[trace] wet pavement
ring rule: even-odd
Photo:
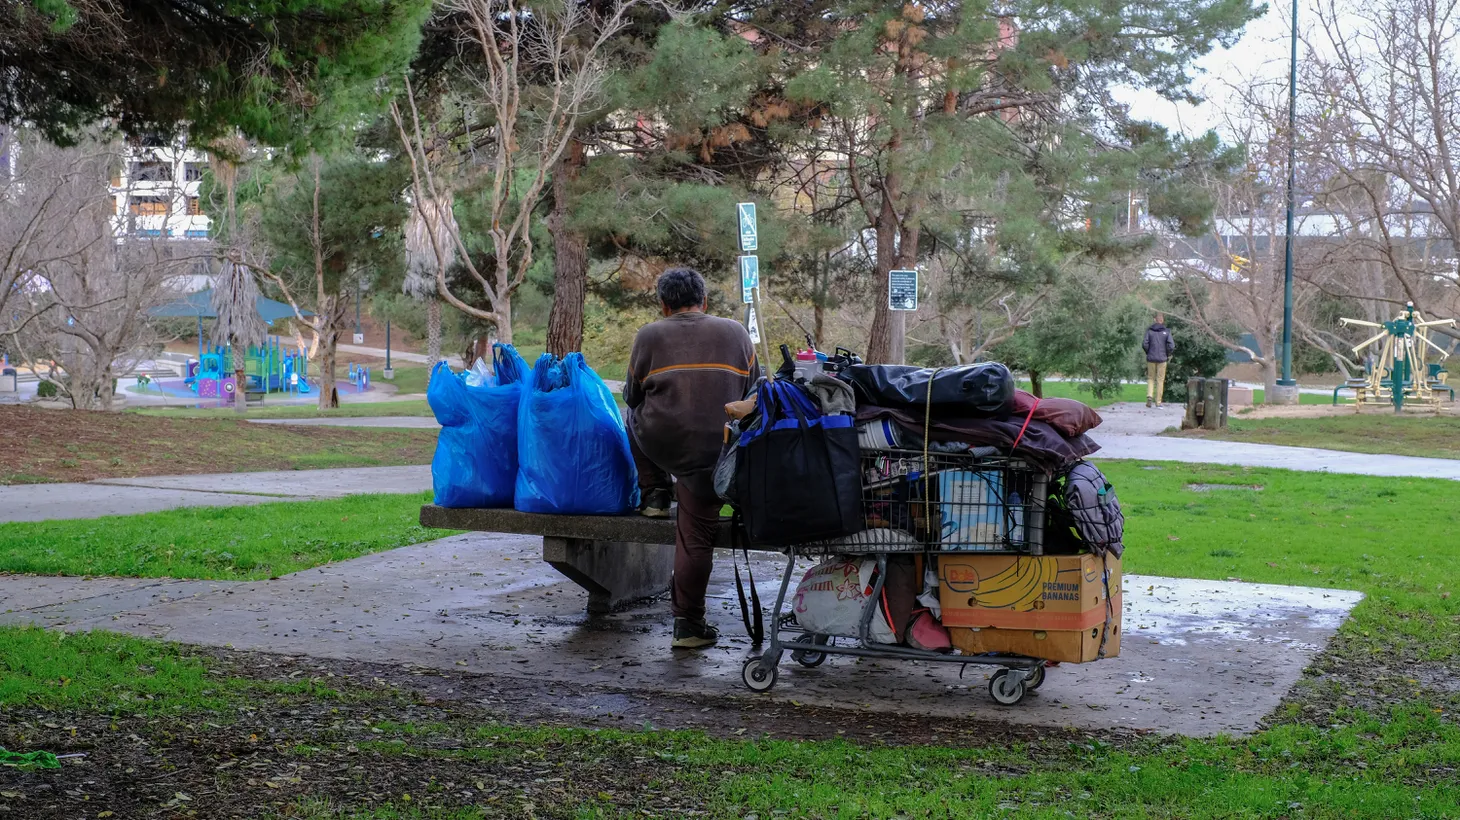
[[[1250,732],[1273,710],[1362,595],[1345,591],[1137,576],[1126,576],[1122,655],[1090,665],[1053,667],[1044,686],[1015,707],[998,707],[987,697],[986,667],[928,664],[834,657],[813,670],[783,659],[779,683],[770,694],[752,695],[739,680],[742,661],[751,650],[740,623],[728,553],[719,556],[711,589],[711,619],[722,629],[721,645],[701,653],[670,651],[671,620],[664,601],[652,601],[604,617],[585,614],[586,594],[542,563],[538,538],[469,533],[260,582],[132,581],[0,577],[0,623],[32,623],[68,629],[99,628],[195,644],[444,669],[634,691],[770,698],[863,710],[994,719],[1041,726],[1136,729],[1194,735]],[[758,553],[753,565],[762,599],[770,607],[785,559]]]

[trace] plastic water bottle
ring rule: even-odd
[[[1012,544],[1022,544],[1025,540],[1025,530],[1024,526],[1025,516],[1025,511],[1022,498],[1016,490],[1011,490],[1008,496],[1007,503],[1011,525],[1009,537]]]
[[[822,370],[822,363],[815,350],[800,350],[795,357],[795,380],[809,382],[813,380],[814,376],[821,374]]]

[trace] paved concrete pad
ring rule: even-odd
[[[25,610],[27,620],[74,629],[101,628],[197,644],[488,673],[640,690],[774,698],[882,711],[993,718],[1037,725],[1144,729],[1196,735],[1253,732],[1362,596],[1343,591],[1131,576],[1126,579],[1123,656],[1094,664],[1053,668],[1044,687],[1016,708],[999,708],[987,697],[985,670],[972,666],[960,680],[957,667],[833,658],[817,669],[802,669],[786,658],[778,687],[769,695],[751,695],[740,682],[740,665],[750,649],[741,629],[727,553],[722,556],[711,584],[711,618],[722,630],[722,645],[699,654],[670,651],[671,620],[665,602],[650,603],[602,617],[585,614],[586,594],[541,562],[539,540],[521,536],[467,534],[313,569],[270,582],[218,584],[216,591],[177,590],[193,598],[145,601],[98,581],[97,597]],[[783,558],[761,553],[754,564],[763,600],[772,602]],[[28,579],[0,577],[0,597]]]

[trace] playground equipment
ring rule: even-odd
[[[269,337],[263,346],[249,346],[244,358],[245,390],[269,393],[296,392],[302,394],[311,393],[311,387],[308,381],[308,358],[303,348],[284,348],[277,337]],[[199,363],[189,362],[187,382],[199,397],[218,397],[223,394],[212,392],[215,386],[202,384],[207,380],[217,379],[223,371],[222,362],[233,362],[231,347],[226,346],[209,346],[205,352],[201,351]],[[238,386],[234,385],[227,389],[226,395],[230,397]],[[232,382],[232,376],[226,380]]]
[[[1379,323],[1341,317],[1340,324],[1380,329],[1379,333],[1351,349],[1358,356],[1369,350],[1374,359],[1362,378],[1351,379],[1345,386],[1355,389],[1355,407],[1393,405],[1396,413],[1402,412],[1406,404],[1423,409],[1438,411],[1441,399],[1439,391],[1448,391],[1453,402],[1454,393],[1447,383],[1443,362],[1450,352],[1430,340],[1430,327],[1455,327],[1455,319],[1425,320],[1412,303],[1407,303],[1404,311],[1392,321]],[[1426,361],[1432,351],[1439,355],[1434,362]],[[1370,349],[1378,344],[1377,355]]]
[[[188,362],[188,375],[185,381],[199,398],[231,398],[237,390],[235,377],[224,373],[222,366],[223,357],[217,353],[206,353],[196,362]]]
[[[371,372],[369,367],[362,366],[358,366],[353,363],[349,363],[348,368],[348,377],[350,382],[355,385],[358,391],[362,392],[369,389],[371,380]]]

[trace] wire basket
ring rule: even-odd
[[[1022,460],[1003,456],[981,456],[965,453],[927,453],[904,450],[864,450],[861,457],[863,531],[843,538],[798,545],[796,551],[802,554],[848,554],[918,552],[1005,552],[1042,555],[1049,476]]]

